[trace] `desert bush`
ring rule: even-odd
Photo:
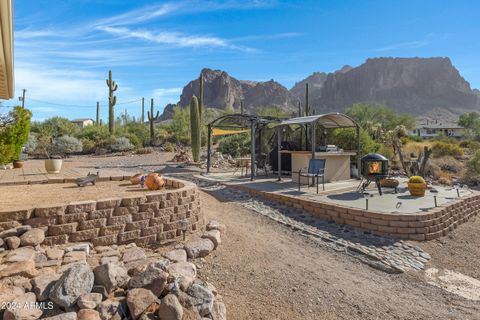
[[[469,140],[463,140],[465,141],[461,141],[459,145],[463,148],[466,148],[474,150],[480,150],[480,143],[479,141]]]
[[[477,150],[474,155],[467,163],[467,169],[468,173],[476,175],[480,175],[480,150]]]
[[[25,152],[30,155],[34,154],[38,144],[37,138],[36,134],[30,132],[27,143],[25,145]]]
[[[126,127],[124,126],[117,128],[116,133],[116,137],[127,137],[130,141],[137,148],[145,147],[150,145],[150,136],[149,127],[143,124],[137,122],[128,122]]]
[[[357,144],[356,129],[347,128],[345,129],[335,129],[330,131],[327,137],[328,144],[334,144],[346,150],[356,150],[357,147],[356,142]],[[385,154],[387,151],[383,144],[375,142],[366,130],[360,129],[360,138],[361,154],[378,153]],[[392,151],[389,155],[391,156],[393,153]]]
[[[0,164],[5,164],[20,159],[21,149],[28,140],[30,129],[31,112],[28,110],[17,106],[8,115],[13,121],[0,129]]]
[[[106,140],[110,137],[110,134],[107,126],[94,125],[96,126],[90,126],[84,127],[81,131],[76,134],[76,137],[82,140],[87,139],[96,143],[99,143]]]
[[[83,138],[85,139],[82,139],[82,145],[84,154],[85,153],[91,153],[95,152],[95,150],[97,146],[95,142],[87,138]]]
[[[149,154],[153,152],[153,148],[149,147],[143,147],[145,148],[140,148],[136,150],[136,153],[139,154]]]
[[[174,144],[170,142],[166,142],[165,145],[165,151],[168,152],[174,152],[175,150],[175,146]]]
[[[109,146],[110,150],[117,152],[125,151],[129,151],[134,149],[135,148],[133,144],[127,138],[123,137],[118,137],[120,138],[116,138],[114,143],[113,143]]]
[[[451,156],[443,156],[445,157],[436,158],[432,159],[431,162],[436,164],[435,165],[439,167],[439,169],[445,172],[455,173],[459,173],[463,171],[465,167],[463,163]]]
[[[82,152],[83,148],[82,142],[76,138],[68,135],[64,135],[62,136],[54,139],[53,144],[54,153],[57,154],[61,155],[66,156],[70,154]]]
[[[69,121],[68,119],[60,117],[53,117],[42,122],[36,122],[32,123],[32,132],[41,133],[44,135],[48,135],[55,138],[65,135],[76,136],[80,132],[80,128],[75,124]]]
[[[223,154],[230,155],[233,157],[237,157],[249,154],[250,152],[250,136],[246,133],[241,133],[243,134],[238,134],[227,136],[221,139],[218,146],[217,151]]]
[[[438,141],[433,144],[432,149],[434,157],[451,156],[458,157],[463,156],[464,153],[462,148],[459,145],[440,141]]]
[[[143,146],[143,144],[141,140],[134,134],[130,133],[127,133],[118,137],[122,137],[127,138],[134,147],[135,149],[142,148]]]

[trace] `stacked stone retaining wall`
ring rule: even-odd
[[[190,182],[165,177],[167,189],[139,195],[88,201],[74,202],[67,204],[53,205],[9,211],[0,211],[0,228],[4,230],[19,225],[28,225],[46,230],[45,245],[63,244],[69,242],[91,242],[95,245],[104,245],[121,244],[133,242],[140,246],[146,246],[153,243],[171,241],[182,236],[181,221],[185,219],[188,223],[188,232],[194,232],[203,228],[205,222],[200,205],[199,192],[196,185]]]

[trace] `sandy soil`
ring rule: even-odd
[[[432,265],[440,265],[444,268],[456,271],[480,280],[480,216],[475,216],[465,223],[460,225],[457,229],[446,236],[435,240],[423,243],[422,247],[432,255]]]
[[[117,197],[127,195],[136,195],[151,192],[147,189],[143,189],[138,185],[134,186],[128,181],[110,181],[106,182],[98,182],[95,186],[89,185],[82,187],[78,187],[73,183],[36,184],[30,185],[22,185],[0,186],[0,210],[12,210],[16,208],[30,208],[52,204],[67,204],[74,201],[94,200],[105,199],[111,197]]]
[[[238,205],[219,201],[208,194],[202,193],[203,205],[209,218],[217,219],[227,225],[227,233],[220,248],[207,258],[207,264],[199,271],[201,277],[210,281],[216,285],[226,302],[229,319],[480,319],[480,304],[459,297],[427,283],[421,273],[389,275],[371,268],[340,253],[332,252],[319,246],[297,233],[264,217],[259,216]]]

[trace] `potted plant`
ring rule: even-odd
[[[0,164],[6,164],[12,162],[15,169],[23,167],[24,162],[21,158],[22,154],[22,147],[24,146],[28,139],[30,128],[31,113],[29,110],[16,106],[9,114],[5,115],[0,114]]]
[[[427,185],[423,177],[419,176],[411,176],[409,179],[408,184],[408,188],[411,195],[421,197],[425,195],[425,191],[427,187]]]
[[[73,153],[77,153],[82,151],[82,143],[77,139],[68,135],[64,135],[54,139],[50,136],[45,136],[41,137],[40,142],[40,146],[43,151],[44,156],[48,159],[45,160],[45,168],[48,173],[60,173],[63,163],[63,158]]]

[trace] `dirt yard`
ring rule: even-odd
[[[480,304],[454,295],[426,283],[421,272],[396,275],[389,275],[369,267],[347,256],[323,248],[290,229],[232,203],[222,202],[202,192],[203,205],[209,218],[216,219],[227,225],[227,233],[221,246],[212,257],[208,257],[206,265],[199,271],[202,277],[215,284],[224,298],[227,305],[229,319],[412,319],[480,319]],[[437,267],[450,253],[449,246],[445,246],[449,249],[445,252],[432,251],[433,260]],[[478,253],[478,237],[471,240],[470,247]],[[461,244],[462,239],[456,244],[451,244],[452,250]],[[465,265],[465,269],[479,269],[472,265]],[[456,238],[444,240],[448,242],[456,242]],[[460,269],[447,262],[449,268]],[[429,244],[424,247],[430,249],[435,244]],[[452,234],[462,232],[461,227]]]
[[[67,204],[74,201],[95,200],[131,195],[145,194],[152,191],[147,189],[143,189],[138,185],[133,185],[128,181],[110,181],[106,182],[98,182],[95,186],[89,185],[83,187],[79,187],[73,183],[62,183],[42,184],[24,185],[0,186],[0,210],[11,210],[21,208],[30,208],[53,204]]]

